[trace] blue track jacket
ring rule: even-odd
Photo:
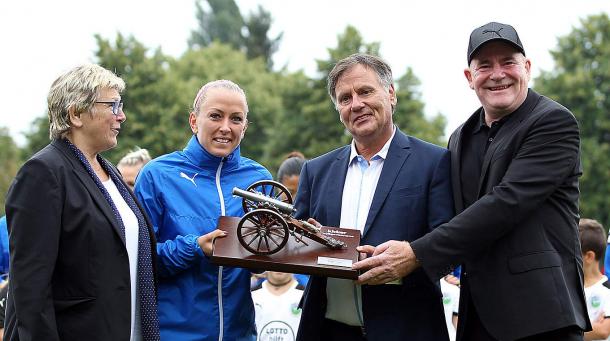
[[[261,165],[240,155],[239,147],[226,158],[219,158],[208,153],[193,136],[184,150],[162,156],[148,163],[139,174],[135,186],[135,193],[151,218],[158,242],[157,246],[159,277],[159,320],[162,340],[220,340],[231,341],[252,340],[256,335],[253,304],[250,293],[250,271],[239,268],[218,267],[205,256],[195,240],[200,236],[213,231],[216,227],[219,216],[243,216],[242,199],[231,194],[233,187],[246,188],[255,181],[272,178],[270,173]]]

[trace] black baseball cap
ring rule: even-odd
[[[472,31],[469,41],[467,57],[468,65],[470,63],[478,49],[488,42],[496,40],[502,40],[511,44],[525,56],[525,52],[523,46],[515,29],[510,25],[494,22],[490,22]]]

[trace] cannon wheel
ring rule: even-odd
[[[262,180],[254,183],[245,190],[256,193],[261,193],[267,196],[272,198],[289,204],[293,204],[293,199],[289,191],[285,186],[278,182],[270,180]],[[259,203],[243,198],[242,201],[242,207],[246,213],[260,208]]]
[[[277,252],[285,246],[289,237],[288,225],[282,216],[274,211],[267,209],[256,209],[245,214],[238,224],[237,231],[238,239],[243,247],[252,253],[258,255],[269,255]]]

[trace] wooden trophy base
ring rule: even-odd
[[[293,236],[289,234],[287,244],[279,251],[270,255],[256,255],[250,252],[240,244],[237,234],[237,227],[240,217],[219,217],[218,228],[227,232],[227,236],[215,239],[211,258],[212,262],[218,265],[247,268],[260,271],[265,270],[349,279],[358,279],[358,271],[351,269],[351,264],[358,261],[358,253],[356,249],[360,242],[360,230],[328,227],[322,227],[322,233],[347,244],[346,248],[336,250],[329,248],[310,239],[304,238],[305,243],[297,241]]]

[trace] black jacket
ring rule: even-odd
[[[126,247],[120,236],[118,223],[110,206],[83,166],[65,143],[55,140],[25,163],[17,175],[8,193],[6,208],[8,222],[11,261],[10,270],[9,298],[7,302],[5,340],[129,340],[131,314],[129,262]],[[152,256],[156,256],[154,233],[149,227]]]
[[[477,182],[479,187],[479,199],[465,210],[462,200],[460,169],[461,145],[463,124],[451,135],[449,146],[451,152],[453,190],[457,216],[431,233],[412,243],[417,258],[430,277],[436,279],[446,274],[452,267],[463,263],[473,302],[484,326],[497,340],[512,340],[569,326],[590,328],[584,296],[582,261],[578,233],[578,177],[582,174],[579,149],[579,131],[576,119],[565,107],[530,90],[526,100],[500,130],[486,152],[480,178],[471,180]],[[480,114],[480,108],[465,124],[476,124]],[[461,299],[460,312],[464,312],[467,308]],[[462,328],[458,327],[458,340]]]

